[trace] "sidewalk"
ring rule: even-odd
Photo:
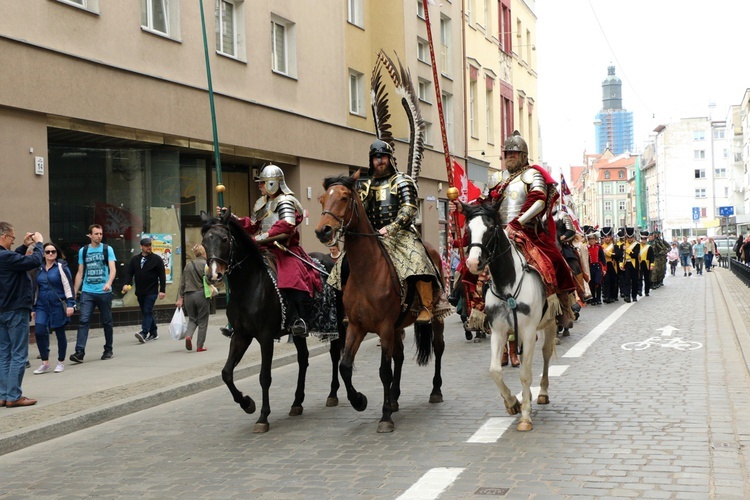
[[[103,330],[91,329],[84,363],[76,364],[67,359],[74,350],[76,331],[68,331],[68,350],[63,373],[32,374],[40,364],[36,344],[29,347],[30,368],[26,370],[23,385],[23,395],[39,400],[36,405],[22,408],[0,408],[0,455],[14,451],[110,420],[196,393],[224,385],[220,373],[226,361],[230,341],[218,331],[226,322],[225,310],[220,310],[210,317],[205,352],[187,351],[184,342],[171,340],[167,324],[159,325],[159,339],[142,344],[133,336],[140,329],[136,326],[115,327],[114,332],[114,358],[106,361],[100,360],[103,347]],[[260,351],[257,342],[253,342],[234,373],[236,381],[259,373]],[[275,345],[273,367],[296,363],[296,349],[285,337]],[[329,353],[329,345],[311,336],[307,343],[311,356]],[[54,368],[57,358],[57,344],[53,334],[51,341],[50,361]],[[250,383],[258,386],[257,376]]]

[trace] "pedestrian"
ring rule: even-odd
[[[667,255],[669,263],[672,276],[675,276],[676,268],[680,260],[680,254],[677,245],[674,241],[671,245],[671,248]]]
[[[32,283],[28,272],[40,266],[43,260],[43,236],[38,232],[25,234],[22,245],[12,251],[10,249],[16,238],[14,226],[7,222],[0,222],[0,285],[0,349],[0,407],[13,407],[30,406],[36,404],[36,400],[23,396],[22,387],[28,356],[29,321],[33,303],[33,294]],[[25,255],[28,247],[33,245],[32,255]]]
[[[333,260],[335,262],[338,260],[341,255],[341,251],[338,243],[337,243],[330,247],[329,248],[329,254],[330,256]]]
[[[706,247],[704,243],[702,237],[698,237],[697,242],[693,246],[693,253],[695,265],[696,273],[698,275],[703,275],[703,264],[705,260],[705,253]]]
[[[680,259],[684,274],[684,276],[692,276],[691,257],[692,259],[692,246],[688,240],[687,236],[683,236],[683,241],[679,244],[678,248]]]
[[[41,365],[33,374],[43,374],[52,370],[49,360],[50,348],[50,333],[54,330],[57,339],[58,357],[54,373],[63,373],[67,347],[66,326],[74,312],[75,302],[73,291],[73,281],[71,273],[60,248],[52,242],[44,244],[44,262],[36,271],[35,282],[37,291],[34,310],[32,314],[35,324],[35,337],[41,360]]]
[[[717,249],[716,244],[713,238],[709,238],[705,243],[705,254],[704,258],[705,264],[705,268],[707,272],[711,272],[711,269],[714,257],[717,253]]]
[[[741,260],[746,264],[750,264],[750,234],[748,234],[745,239],[741,247]]]
[[[206,297],[204,282],[206,263],[206,253],[204,247],[199,244],[193,248],[195,258],[185,266],[182,275],[176,307],[183,307],[188,318],[187,335],[185,339],[185,346],[187,350],[192,350],[192,338],[194,331],[198,328],[197,347],[197,352],[203,352],[208,350],[204,347],[210,310],[210,296]]]
[[[101,360],[107,360],[113,357],[112,287],[116,274],[115,264],[116,260],[114,252],[108,245],[102,243],[103,234],[102,225],[92,224],[88,229],[89,244],[80,249],[78,255],[78,262],[79,266],[75,277],[74,292],[77,298],[80,290],[80,297],[78,301],[80,313],[75,352],[68,358],[75,363],[83,363],[85,354],[85,349],[88,338],[90,322],[95,307],[99,308],[100,318],[103,328],[105,340],[104,348]]]
[[[127,293],[131,288],[131,279],[135,284],[135,292],[142,315],[141,331],[135,334],[136,339],[141,343],[158,339],[158,330],[156,321],[153,316],[153,311],[156,300],[161,300],[165,298],[166,276],[164,259],[152,252],[152,240],[147,237],[140,240],[141,252],[132,258],[128,266],[125,270],[122,293]]]
[[[739,234],[737,239],[732,249],[735,254],[737,259],[741,261],[741,252],[744,241],[744,240],[741,234]]]

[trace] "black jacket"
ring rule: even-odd
[[[161,257],[152,253],[145,257],[145,263],[141,266],[142,253],[138,253],[131,260],[128,266],[125,270],[124,284],[130,284],[132,279],[134,279],[136,296],[143,296],[152,295],[165,292],[166,282],[166,276],[164,263]]]

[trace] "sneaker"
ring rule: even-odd
[[[31,367],[31,365],[30,361],[27,360],[26,363],[25,368],[27,369]]]
[[[41,374],[49,372],[51,370],[51,366],[48,364],[41,364],[39,368],[32,373],[37,374]]]
[[[64,371],[64,366],[63,362],[58,362],[56,368],[54,369],[54,373],[60,373]]]
[[[113,353],[114,352],[105,350],[101,358],[103,360],[108,360],[113,358]]]
[[[687,273],[684,273],[684,276],[687,276]]]
[[[203,352],[207,351],[207,348],[203,347],[201,347],[197,349],[197,352]]]
[[[689,275],[687,276],[692,276],[692,272],[691,272],[687,274]]]
[[[192,340],[190,336],[187,336],[185,339],[185,346],[187,350],[191,351],[192,349]]]
[[[145,343],[147,339],[141,332],[139,332],[135,334],[135,338],[141,343]]]
[[[84,353],[80,352],[76,352],[69,357],[70,361],[71,361],[75,363],[82,363],[84,360]]]
[[[144,339],[147,341],[153,341],[158,340],[159,337],[157,332],[157,334],[150,334]]]

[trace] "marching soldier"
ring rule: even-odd
[[[640,262],[640,274],[638,288],[638,295],[645,293],[645,296],[649,296],[650,291],[652,287],[652,282],[651,278],[652,272],[655,268],[654,259],[655,252],[653,247],[648,243],[649,231],[641,231],[640,234],[641,239],[639,256]]]
[[[620,263],[620,270],[622,274],[621,284],[625,302],[630,303],[631,301],[636,302],[639,282],[639,267],[640,247],[639,243],[635,241],[635,229],[628,226],[625,230],[625,240],[622,246],[623,252],[622,260]]]
[[[619,260],[619,253],[614,241],[613,232],[613,227],[603,227],[601,233],[603,240],[602,248],[604,255],[603,273],[602,290],[603,299],[604,303],[618,302],[618,282]]]
[[[667,255],[672,247],[662,238],[661,234],[658,230],[654,230],[649,237],[649,242],[654,250],[654,269],[651,273],[652,290],[653,289],[663,286],[663,281],[666,274],[667,262]]]

